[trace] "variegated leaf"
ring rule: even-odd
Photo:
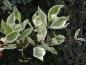
[[[41,60],[42,62],[43,60],[43,56],[44,56],[46,52],[44,48],[38,47],[34,47],[33,50],[33,56]]]

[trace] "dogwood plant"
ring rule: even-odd
[[[22,45],[22,47],[20,48],[24,49],[30,44],[28,43],[33,44],[34,48],[33,46],[33,56],[41,60],[42,61],[43,61],[43,57],[46,53],[46,50],[52,53],[57,55],[57,51],[53,48],[54,45],[58,45],[64,42],[65,41],[65,37],[62,35],[56,35],[56,36],[51,38],[51,40],[50,44],[46,44],[49,42],[45,42],[46,38],[48,34],[48,29],[53,29],[51,30],[57,29],[57,30],[65,28],[70,23],[65,23],[68,21],[69,17],[61,16],[63,17],[58,17],[57,15],[59,14],[60,10],[63,6],[64,5],[56,5],[52,7],[51,7],[48,13],[48,15],[45,14],[40,8],[39,6],[37,12],[33,15],[32,20],[32,22],[27,19],[25,21],[21,22],[21,15],[17,8],[15,8],[13,12],[10,14],[5,22],[2,19],[0,31],[4,34],[6,35],[0,39],[2,40],[0,41],[4,42],[4,47],[2,48],[7,49],[14,49],[20,47],[17,45]],[[33,36],[36,36],[37,40],[36,38],[36,42],[33,40],[32,39],[30,36],[31,32],[32,33],[34,32],[38,33]],[[29,25],[29,27],[25,28],[26,25]],[[31,23],[35,24],[32,27]]]

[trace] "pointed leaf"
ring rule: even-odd
[[[2,30],[3,29],[4,34],[6,34],[6,35],[11,32],[12,32],[10,25],[9,27],[2,19],[1,26]]]
[[[75,33],[74,39],[75,38],[76,40],[79,34],[80,30],[81,29],[77,29]]]
[[[8,26],[13,27],[15,24],[16,16],[15,18],[15,13],[13,12],[12,11],[11,15],[8,16],[7,21],[7,25],[10,25]]]
[[[57,55],[57,51],[52,47],[49,47],[46,43],[42,42],[42,43],[43,44],[38,46],[41,47],[50,52],[56,55]]]
[[[13,28],[14,31],[22,31],[23,29],[22,24],[16,24]]]
[[[3,38],[0,39],[5,43],[12,43],[17,40],[17,39],[19,35],[19,33],[14,31],[14,32],[9,33],[8,35]]]
[[[23,29],[25,29],[25,26],[28,24],[31,28],[32,26],[28,19],[27,19],[23,21]]]
[[[14,11],[16,19],[20,22],[21,22],[21,13],[19,12],[17,8],[15,8]]]
[[[33,28],[29,28],[27,29],[23,32],[22,33],[19,38],[21,40],[25,39],[25,37],[26,37],[32,33]]]
[[[33,56],[41,60],[42,62],[43,60],[43,56],[44,56],[46,52],[44,48],[38,47],[34,47],[33,50]]]
[[[14,32],[9,33],[6,37],[7,43],[12,43],[18,39],[19,35],[19,33],[14,31]]]
[[[25,29],[25,27],[29,21],[28,19],[27,19],[23,21],[23,29]]]
[[[57,35],[57,36],[53,38],[52,37],[51,46],[55,45],[59,45],[63,43],[65,41],[65,37],[62,35]]]
[[[86,41],[84,38],[78,38],[78,34],[79,36],[80,29],[77,29],[75,33],[74,39],[80,41]]]
[[[49,9],[48,16],[48,20],[49,22],[54,20],[57,16],[60,10],[63,6],[64,5],[57,5],[53,6],[53,7]]]
[[[38,7],[38,11],[33,15],[32,20],[35,27],[37,27],[43,25],[47,26],[47,17],[45,13]]]
[[[33,17],[33,23],[35,27],[38,27],[42,25],[43,24],[40,17],[38,15],[34,14]]]
[[[52,23],[49,28],[52,29],[62,29],[66,27],[69,23],[66,24],[66,23],[68,19],[68,17],[57,17]]]

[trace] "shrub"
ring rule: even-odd
[[[1,42],[2,41],[4,46],[2,47],[4,48],[0,48],[0,49],[4,50],[2,49],[14,49],[16,48],[22,52],[22,57],[23,55],[23,50],[28,47],[31,43],[33,46],[33,56],[41,60],[42,62],[43,60],[43,56],[45,55],[46,51],[46,50],[52,53],[57,55],[57,51],[53,48],[54,45],[58,45],[64,42],[65,40],[65,36],[61,35],[56,35],[54,31],[53,34],[53,38],[52,36],[47,42],[47,38],[49,38],[48,33],[52,33],[52,32],[47,31],[51,29],[52,31],[62,29],[66,27],[68,27],[66,26],[70,23],[65,23],[68,21],[69,17],[70,16],[66,17],[65,16],[59,17],[57,16],[60,11],[60,9],[64,6],[62,5],[56,5],[52,7],[51,7],[48,13],[48,17],[40,8],[39,6],[37,12],[33,15],[32,20],[33,21],[30,21],[27,19],[22,22],[21,19],[21,14],[16,7],[15,9],[14,7],[14,10],[8,17],[5,23],[2,19],[0,30],[0,32],[4,34],[5,36],[1,38]],[[36,40],[32,40],[34,39],[29,36],[34,32],[38,33],[34,35],[36,38]],[[26,26],[26,25],[28,25],[27,29]],[[22,61],[20,58],[19,61]]]

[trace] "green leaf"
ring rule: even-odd
[[[44,56],[46,52],[44,48],[38,47],[34,47],[33,50],[33,56],[41,60],[42,62],[43,60],[43,56]]]
[[[15,13],[13,12],[12,11],[11,15],[8,16],[7,21],[7,25],[10,25],[8,26],[13,27],[15,24],[16,16],[15,18]]]
[[[43,25],[47,26],[47,17],[45,13],[38,7],[38,11],[33,15],[32,20],[33,23],[35,27],[39,27],[39,26]]]
[[[14,31],[22,31],[23,29],[22,24],[16,24],[13,28]]]
[[[49,22],[54,20],[57,16],[60,11],[60,9],[64,6],[62,5],[57,5],[53,6],[53,7],[49,9],[48,16],[48,20]]]
[[[4,34],[6,34],[6,35],[11,32],[12,32],[10,25],[9,27],[2,19],[1,26],[2,30],[3,29]]]
[[[25,39],[25,37],[26,37],[32,33],[33,28],[29,28],[27,29],[23,32],[22,33],[19,38],[21,40]]]
[[[61,44],[65,41],[65,37],[62,35],[57,35],[56,37],[52,38],[52,40],[50,46],[56,45],[60,45]]]
[[[0,39],[5,43],[12,43],[18,39],[19,33],[14,31],[10,33],[3,38]]]
[[[32,18],[34,26],[37,27],[41,26],[43,24],[41,20],[40,16],[39,16],[35,14],[34,16],[33,14],[33,20]]]
[[[42,23],[46,26],[47,26],[47,17],[45,13],[39,8],[41,7],[38,7],[38,13],[41,18]]]
[[[35,43],[30,37],[26,37],[27,40],[30,44],[35,45]]]
[[[12,43],[17,40],[19,36],[19,32],[16,32],[14,31],[10,33],[6,36],[7,42],[8,43]]]
[[[41,41],[42,45],[38,45],[38,46],[43,48],[48,51],[56,55],[57,55],[57,51],[52,47],[49,47],[46,43],[42,42]]]
[[[69,18],[67,17],[57,17],[51,24],[49,27],[51,29],[62,29],[66,27],[67,27],[67,26],[69,23],[66,24],[66,23]]]
[[[14,11],[16,19],[20,22],[21,22],[21,13],[19,12],[17,8],[15,8]]]
[[[47,30],[45,26],[40,26],[38,31],[37,38],[38,42],[43,41],[44,41],[47,34]]]
[[[77,29],[75,33],[74,39],[80,41],[86,41],[84,38],[78,38],[78,34],[79,36],[80,29]]]

